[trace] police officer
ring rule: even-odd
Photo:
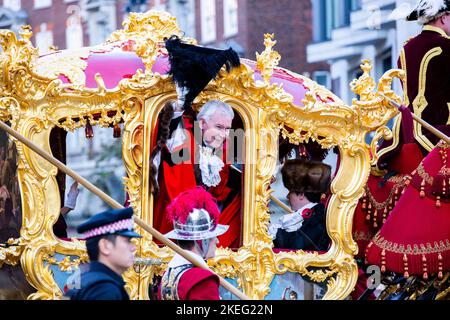
[[[123,281],[122,274],[133,265],[136,247],[130,239],[142,237],[133,230],[134,222],[132,218],[133,214],[133,209],[129,207],[124,209],[112,210],[103,212],[94,216],[78,227],[77,231],[83,235],[86,240],[87,251],[90,261],[89,270],[81,275],[81,288],[69,290],[66,295],[72,300],[129,300],[128,294],[124,288],[125,282]]]

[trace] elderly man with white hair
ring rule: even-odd
[[[219,223],[230,225],[230,230],[219,238],[219,246],[236,248],[240,246],[241,212],[241,178],[240,173],[230,167],[230,163],[227,163],[227,142],[235,112],[228,104],[218,100],[211,100],[202,106],[195,118],[182,110],[180,101],[167,104],[166,108],[173,108],[173,115],[168,127],[170,134],[164,146],[153,159],[153,168],[157,168],[157,180],[159,189],[154,208],[154,227],[164,234],[173,229],[172,223],[164,218],[166,208],[170,202],[183,192],[198,186],[202,186],[217,199],[221,212]],[[159,130],[163,130],[160,125]]]

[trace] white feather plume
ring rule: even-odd
[[[419,13],[423,12],[423,14],[419,16],[418,21],[423,24],[427,23],[432,20],[438,15],[440,11],[446,7],[446,1],[444,0],[419,0],[419,2],[417,5],[415,10]]]

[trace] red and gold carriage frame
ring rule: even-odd
[[[270,291],[269,286],[275,275],[287,272],[296,272],[318,282],[326,282],[328,287],[324,299],[343,299],[351,293],[357,281],[358,271],[354,257],[358,248],[352,237],[353,213],[368,178],[370,167],[377,161],[376,150],[378,140],[392,138],[392,132],[385,126],[399,111],[388,105],[380,93],[401,104],[401,100],[391,89],[393,77],[403,78],[402,70],[390,70],[376,83],[370,75],[371,67],[369,61],[362,61],[363,76],[351,83],[352,89],[360,98],[348,105],[328,90],[307,78],[276,66],[281,57],[274,49],[273,35],[265,35],[265,50],[253,61],[242,59],[242,66],[228,74],[222,70],[219,78],[211,82],[194,103],[199,104],[213,98],[228,102],[241,117],[245,128],[245,163],[243,221],[243,245],[236,251],[220,248],[215,258],[209,261],[210,266],[222,276],[235,279],[242,290],[253,299],[263,299]],[[93,48],[55,52],[40,58],[30,41],[32,33],[29,27],[24,27],[18,38],[11,30],[0,30],[0,40],[3,50],[0,54],[0,118],[47,152],[51,152],[49,139],[52,128],[57,127],[70,131],[90,124],[106,127],[123,122],[122,158],[126,169],[125,186],[136,215],[151,224],[153,202],[149,182],[150,143],[158,114],[166,102],[176,97],[175,88],[169,76],[161,72],[168,66],[162,39],[175,34],[183,37],[174,17],[164,12],[149,11],[143,14],[131,14],[123,29],[113,33],[106,44]],[[325,254],[300,251],[274,253],[272,241],[268,233],[270,185],[278,159],[278,140],[280,133],[294,144],[312,140],[319,142],[323,148],[339,147],[340,166],[331,186],[333,194],[329,202],[326,223],[332,244]],[[61,202],[56,177],[58,169],[16,141],[18,156],[18,174],[21,192],[23,222],[19,239],[9,240],[14,246],[0,249],[0,264],[20,264],[28,281],[37,290],[28,299],[53,299],[63,296],[48,265],[55,264],[63,271],[75,268],[87,259],[84,243],[78,240],[64,241],[55,236],[52,228],[59,215]],[[141,267],[138,273],[133,267],[125,275],[126,287],[132,299],[148,299],[148,288],[156,273],[161,273],[173,254],[169,248],[157,246],[149,235],[139,230],[144,236],[137,245],[140,258],[159,258],[164,264]],[[375,132],[371,144],[366,144],[366,135]],[[61,260],[54,259],[55,254],[66,256]]]

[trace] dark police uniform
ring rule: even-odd
[[[71,289],[65,294],[72,300],[129,300],[129,296],[124,287],[125,283],[121,275],[118,274],[102,263],[96,261],[92,261],[89,266],[89,270],[81,275],[80,289]],[[133,209],[130,207],[122,209],[106,211],[96,215],[78,227],[77,231],[83,235],[86,240],[113,234],[131,238],[140,238],[141,236],[133,231]]]
[[[89,271],[81,275],[81,289],[77,290],[71,290],[66,294],[73,300],[129,300],[129,296],[124,287],[125,283],[122,278],[122,277],[100,262],[92,262],[90,265]]]

